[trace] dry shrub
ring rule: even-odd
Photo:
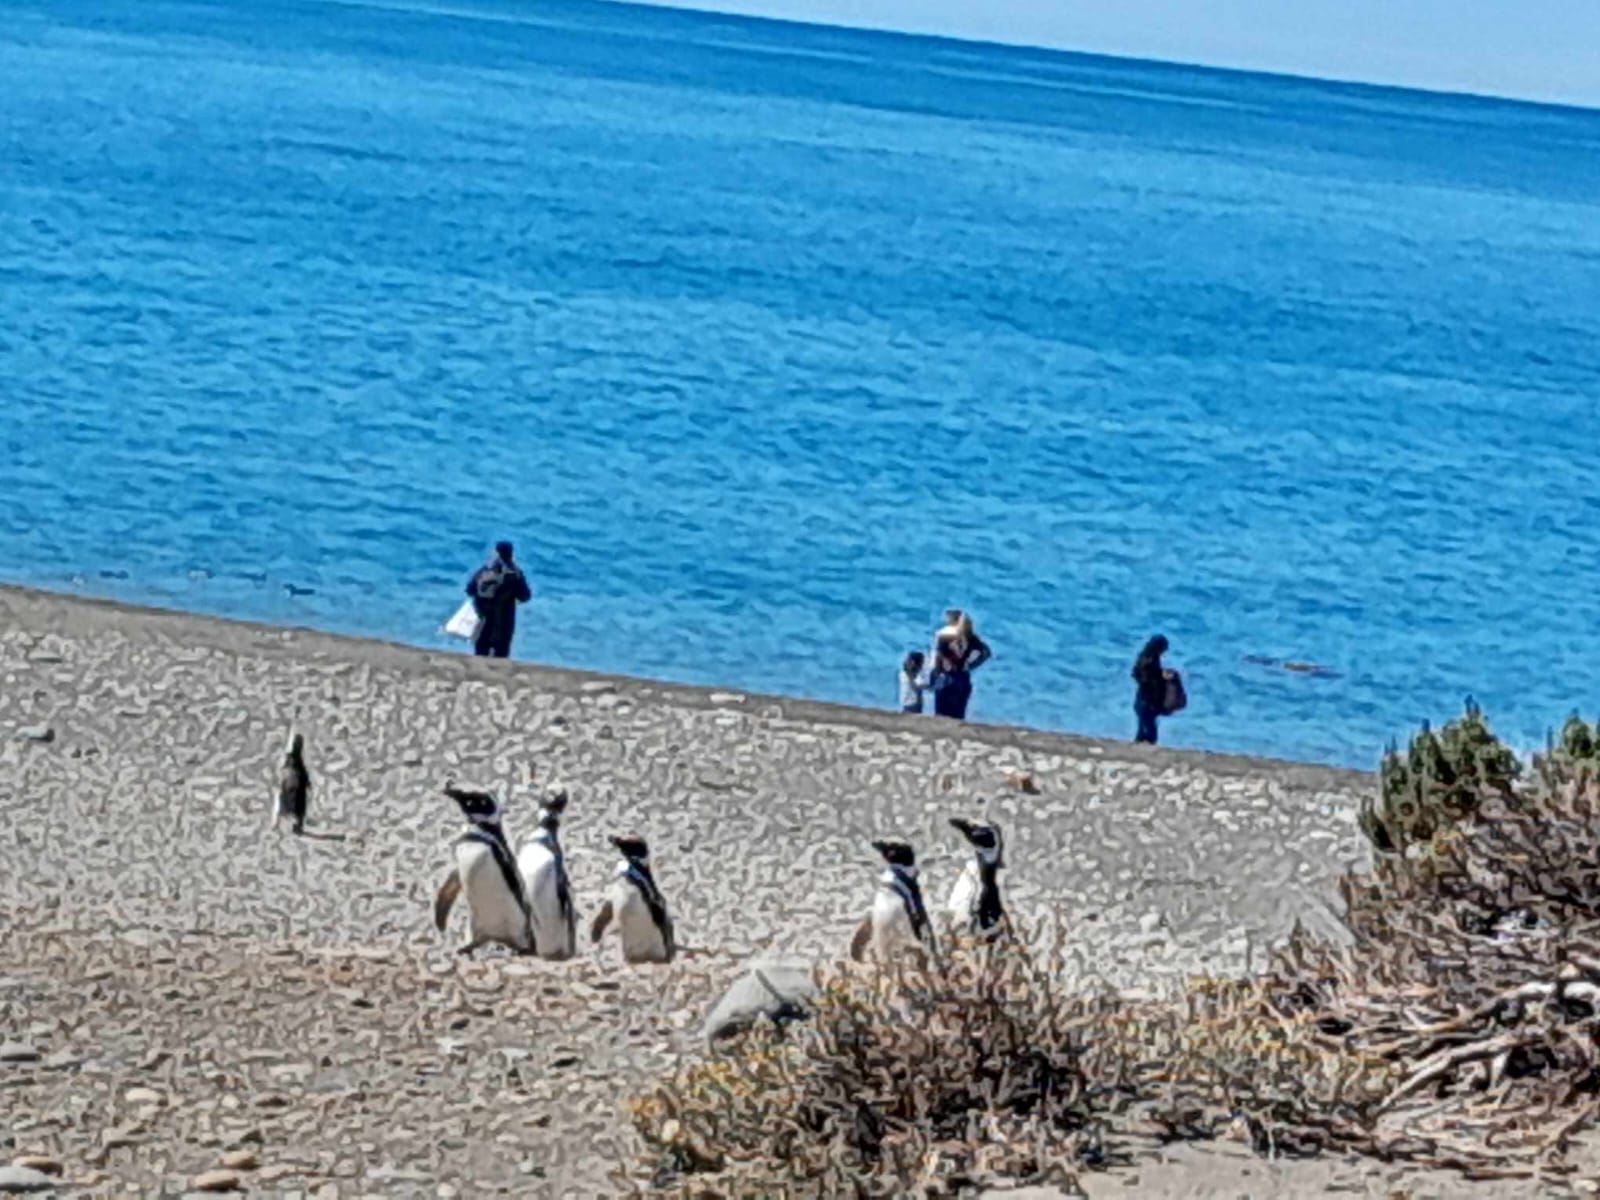
[[[827,977],[812,1020],[781,1041],[770,1029],[747,1036],[731,1055],[689,1065],[630,1104],[659,1184],[690,1196],[732,1196],[759,1194],[854,1196],[953,1195],[1004,1179],[1071,1181],[1076,1162],[1099,1151],[1076,1027],[1028,952],[1013,941],[996,947],[960,944],[941,963],[879,971],[838,966]]]
[[[1463,721],[1413,743],[1413,756],[1366,811],[1385,834],[1372,870],[1341,879],[1348,937],[1336,943],[1296,931],[1249,980],[1195,980],[1181,999],[1081,995],[1062,983],[1060,947],[1038,959],[1020,950],[961,947],[946,965],[928,971],[836,973],[811,1023],[792,1043],[753,1037],[730,1058],[690,1065],[634,1103],[634,1116],[660,1180],[696,1196],[953,1194],[1001,1179],[1061,1178],[1106,1156],[1101,1129],[1154,1131],[1167,1138],[1243,1137],[1264,1155],[1349,1150],[1498,1178],[1562,1172],[1569,1141],[1600,1113],[1600,729],[1575,720],[1535,763],[1531,781],[1472,706]]]
[[[1412,1158],[1489,1177],[1559,1170],[1572,1134],[1594,1121],[1600,1088],[1600,796],[1592,731],[1569,724],[1561,744],[1539,759],[1531,786],[1513,787],[1505,747],[1478,739],[1452,761],[1450,814],[1426,840],[1407,840],[1397,852],[1380,853],[1373,869],[1341,880],[1350,944],[1338,946],[1299,934],[1277,953],[1263,978],[1233,987],[1219,1014],[1225,1027],[1278,1027],[1328,1060],[1299,1095],[1271,1064],[1277,1051],[1230,1081],[1232,1099],[1257,1135],[1288,1145],[1340,1145],[1392,1158]],[[1207,1076],[1203,1065],[1177,1071],[1191,1080]]]

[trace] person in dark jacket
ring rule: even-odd
[[[964,721],[972,693],[971,673],[988,661],[992,654],[990,648],[975,632],[970,615],[958,609],[946,610],[946,624],[935,636],[932,652],[933,665],[931,679],[934,695],[934,708],[937,715]]]
[[[472,599],[481,623],[474,646],[476,656],[508,658],[515,630],[517,606],[531,599],[531,589],[521,569],[514,561],[512,543],[503,541],[496,544],[494,557],[474,573],[467,583],[466,592]]]
[[[1169,647],[1168,639],[1161,635],[1156,635],[1147,642],[1136,659],[1131,674],[1136,683],[1136,692],[1134,706],[1138,724],[1135,741],[1153,745],[1158,743],[1157,719],[1164,712],[1167,684],[1161,657]]]

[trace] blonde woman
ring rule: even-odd
[[[970,615],[959,609],[948,609],[945,614],[946,625],[936,633],[932,650],[930,680],[934,695],[934,709],[936,714],[960,720],[964,719],[972,691],[971,673],[986,662],[992,655],[990,648],[975,632]]]

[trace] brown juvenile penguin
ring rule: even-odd
[[[297,730],[292,732],[279,774],[279,788],[274,823],[287,816],[293,819],[293,833],[303,834],[312,783],[303,756],[304,738]]]

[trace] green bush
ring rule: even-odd
[[[1463,715],[1448,722],[1437,734],[1426,724],[1412,739],[1404,755],[1391,743],[1381,762],[1379,795],[1364,800],[1359,816],[1361,828],[1373,847],[1381,853],[1404,853],[1414,846],[1423,845],[1474,816],[1487,796],[1511,798],[1522,768],[1514,753],[1494,735],[1479,706],[1469,696]]]

